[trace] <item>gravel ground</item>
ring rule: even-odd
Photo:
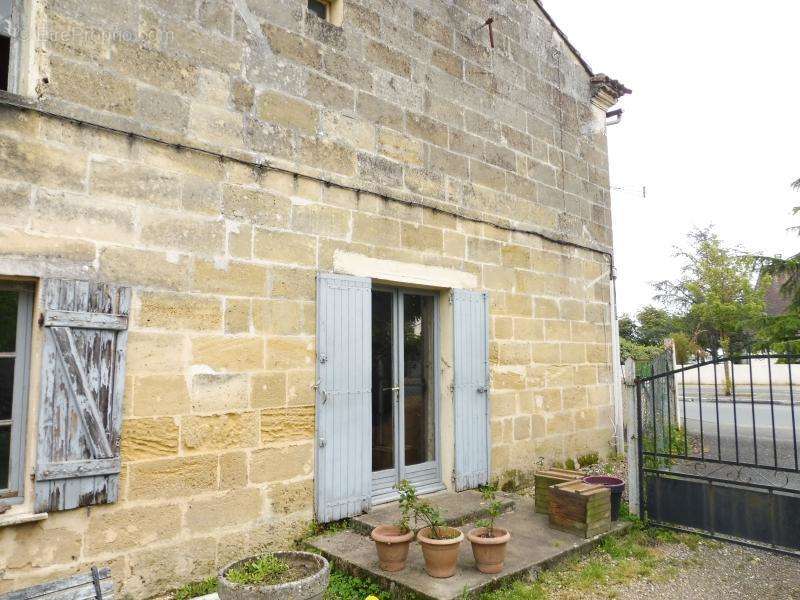
[[[681,544],[666,544],[660,547],[664,554],[665,562],[670,563],[676,567],[654,574],[652,579],[637,579],[597,598],[664,600],[709,600],[713,599],[740,600],[800,600],[800,559],[778,555],[733,544],[712,542],[701,544],[696,552]]]

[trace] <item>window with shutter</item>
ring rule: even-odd
[[[94,282],[49,279],[43,285],[43,325],[45,329],[38,434],[37,465],[35,475],[35,507],[38,512],[63,510],[116,501],[120,468],[120,431],[124,385],[125,356],[130,298],[130,288]]]
[[[25,11],[24,0],[0,0],[0,90],[19,93],[20,58],[22,42],[22,18]]]
[[[0,512],[10,504],[18,504],[23,501],[25,477],[24,462],[30,352],[32,323],[33,285],[21,282],[0,281]]]
[[[489,388],[488,334],[488,294],[461,290],[453,290],[454,332],[454,406],[455,428],[455,471],[456,487],[458,491],[475,488],[488,482],[490,467]]]

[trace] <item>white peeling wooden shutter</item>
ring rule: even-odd
[[[37,466],[35,476],[36,510],[40,512],[66,510],[82,506],[116,502],[120,467],[120,430],[124,384],[125,355],[130,297],[130,288],[93,282],[51,279],[43,282],[43,313],[44,341],[38,433]]]
[[[458,491],[475,488],[488,482],[490,467],[489,388],[488,335],[488,294],[461,290],[453,290],[454,336],[454,389],[455,445],[455,469],[456,487]]]
[[[316,513],[319,522],[329,522],[360,514],[368,510],[370,504],[371,484],[371,279],[322,273],[317,278],[317,382]]]

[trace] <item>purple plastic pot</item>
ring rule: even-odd
[[[625,483],[622,479],[612,476],[601,476],[587,476],[582,479],[584,483],[603,485],[609,489],[611,493],[611,521],[618,521],[619,516],[622,494],[625,487]]]

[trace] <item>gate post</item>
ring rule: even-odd
[[[637,398],[635,391],[635,361],[629,357],[624,364],[623,373],[623,399],[625,407],[625,431],[628,480],[627,484],[629,511],[636,516],[640,516],[640,487],[639,483],[640,471],[638,447],[640,440],[638,439],[637,410],[636,404]]]

